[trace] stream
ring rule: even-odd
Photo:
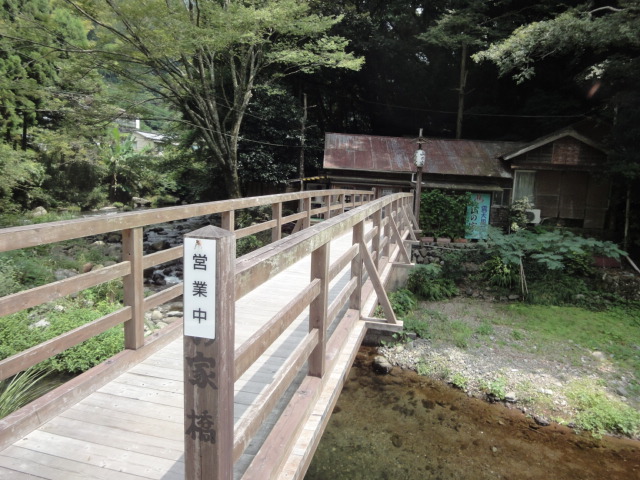
[[[444,480],[479,479],[627,480],[640,478],[640,442],[610,437],[595,438],[589,433],[576,434],[572,429],[557,425],[542,427],[518,410],[472,398],[446,384],[397,368],[387,375],[376,375],[371,366],[376,348],[362,346],[304,480],[422,480],[433,479]]]

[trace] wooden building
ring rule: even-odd
[[[553,221],[566,226],[588,229],[604,229],[609,207],[611,180],[603,174],[607,157],[605,150],[597,143],[574,128],[569,128],[532,142],[501,157],[509,164],[513,174],[513,199],[527,197],[532,203],[534,209],[539,209],[542,221]]]
[[[421,146],[426,152],[422,186],[423,191],[434,188],[470,192],[477,195],[490,197],[491,207],[490,225],[505,225],[508,207],[513,200],[527,196],[541,222],[588,229],[605,229],[609,205],[610,183],[603,174],[607,154],[594,138],[596,131],[574,126],[527,143],[496,141],[481,141],[428,138]],[[418,146],[415,138],[406,138],[334,133],[327,133],[325,137],[324,166],[328,188],[347,188],[374,189],[377,197],[401,191],[415,190],[416,172],[412,157]]]

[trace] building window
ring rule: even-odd
[[[511,189],[501,189],[503,190],[493,192],[492,201],[492,206],[507,206],[510,204],[511,194]]]
[[[535,171],[523,171],[517,170],[515,173],[513,201],[517,201],[526,197],[529,201],[529,202],[533,204],[534,196]]]

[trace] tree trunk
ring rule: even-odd
[[[464,106],[464,100],[467,75],[468,71],[466,67],[467,57],[467,45],[463,43],[461,49],[460,72],[460,76],[458,94],[458,109],[456,123],[456,139],[460,139],[462,134],[462,129]]]
[[[300,191],[304,191],[304,161],[305,139],[306,141],[305,135],[307,116],[307,95],[305,92],[303,95],[303,115],[301,121],[301,129],[300,144],[301,142],[300,150],[299,169],[300,187]]]
[[[628,251],[629,245],[629,230],[631,210],[631,182],[629,179],[626,192],[625,218],[624,227],[623,250]]]
[[[23,118],[21,143],[21,147],[23,151],[27,151],[28,141],[28,134],[27,136],[28,128],[28,118],[27,113],[25,110],[23,113]]]

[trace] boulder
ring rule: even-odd
[[[156,242],[155,242],[150,245],[151,250],[154,251],[161,251],[167,249],[171,246],[169,242],[165,240],[160,240]]]
[[[378,373],[388,374],[393,368],[392,364],[382,355],[379,355],[374,358],[373,363],[373,369]]]
[[[57,281],[63,280],[77,275],[78,273],[77,271],[70,269],[59,269],[54,271],[54,276]]]
[[[50,322],[45,318],[44,318],[30,325],[29,326],[30,329],[41,328],[45,328],[49,326],[50,326]]]
[[[47,210],[43,207],[41,206],[39,206],[37,207],[31,211],[31,215],[34,217],[39,217],[48,214]]]
[[[146,206],[151,204],[151,201],[147,199],[139,197],[132,197],[132,202],[133,202],[135,206]]]

